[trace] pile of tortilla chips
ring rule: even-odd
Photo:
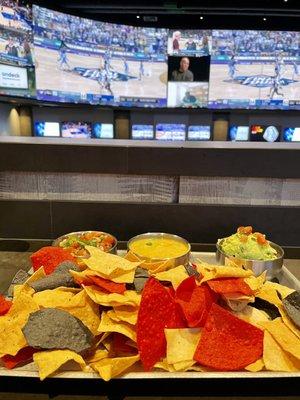
[[[265,280],[265,273],[256,278],[252,272],[230,262],[225,266],[209,265],[200,261],[191,268],[181,266],[171,269],[163,263],[146,264],[129,253],[125,258],[103,252],[95,247],[85,246],[91,257],[84,260],[85,268],[81,272],[69,270],[79,288],[59,287],[55,289],[36,292],[28,284],[46,275],[43,267],[39,268],[25,284],[15,287],[12,304],[7,305],[4,298],[0,322],[0,351],[1,363],[7,368],[15,368],[33,361],[38,369],[41,380],[58,372],[63,366],[73,370],[78,368],[85,372],[97,372],[103,380],[108,380],[129,371],[133,366],[148,371],[162,369],[170,372],[187,371],[249,371],[256,372],[261,370],[280,371],[300,371],[300,327],[291,318],[285,308],[283,300],[295,291],[286,287]],[[68,349],[57,349],[51,350],[32,348],[27,343],[22,331],[31,313],[48,307],[64,310],[79,319],[94,335],[94,344],[86,354],[78,354]],[[135,271],[138,267],[147,270],[150,276],[140,294],[134,288]]]

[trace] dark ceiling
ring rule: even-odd
[[[218,0],[184,0],[180,1],[170,0],[161,1],[155,0],[141,1],[133,0],[129,1],[103,0],[66,0],[62,1],[52,0],[38,0],[30,2],[38,5],[89,18],[112,22],[139,25],[173,28],[224,28],[247,29],[267,29],[300,30],[300,0],[230,0],[224,1]]]

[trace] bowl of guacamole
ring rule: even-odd
[[[236,262],[237,264],[253,270],[256,275],[260,274],[266,269],[268,277],[273,277],[278,273],[282,266],[284,253],[283,249],[278,245],[266,239],[266,235],[259,232],[255,232],[251,226],[242,226],[237,229],[236,233],[224,238],[218,240],[217,245],[217,251],[216,256],[218,261],[221,263],[225,262],[225,258],[228,258]]]

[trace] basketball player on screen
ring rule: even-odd
[[[61,46],[59,50],[59,55],[58,59],[59,65],[59,69],[63,71],[70,71],[71,69],[70,65],[69,65],[67,57],[67,53],[66,49],[67,49],[64,43],[62,42],[61,41]]]
[[[276,94],[283,97],[284,95],[284,94],[279,92],[280,89],[282,89],[280,81],[280,76],[278,73],[278,75],[274,77],[272,84],[272,85],[269,96],[270,100],[272,100],[275,94]]]
[[[123,58],[124,68],[124,73],[126,76],[126,78],[129,74],[129,67],[127,59],[125,57]],[[129,78],[125,79],[128,80],[128,79]]]
[[[230,59],[228,64],[229,70],[229,75],[232,80],[234,80],[234,76],[236,72],[236,62],[237,64],[235,57],[235,55],[233,54]]]
[[[139,79],[140,81],[145,74],[143,61],[140,62],[139,71]]]

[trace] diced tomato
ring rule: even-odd
[[[239,233],[243,234],[248,235],[252,234],[253,229],[252,226],[242,226],[237,229],[237,233]]]
[[[256,235],[257,243],[263,245],[267,244],[267,241],[265,235],[260,233],[257,233]]]

